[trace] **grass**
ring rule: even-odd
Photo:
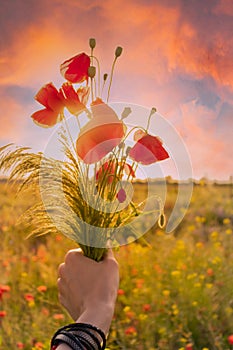
[[[108,340],[108,349],[169,350],[191,350],[224,350],[233,348],[229,341],[228,337],[233,334],[233,229],[232,190],[229,186],[199,185],[194,187],[191,203],[183,221],[172,234],[166,234],[155,225],[145,236],[150,246],[136,242],[121,248],[115,253],[120,265],[121,280],[115,314]],[[68,249],[74,248],[74,243],[59,234],[36,238],[24,239],[29,233],[22,223],[17,223],[19,217],[32,203],[33,199],[29,192],[16,199],[14,187],[8,187],[4,184],[0,184],[0,232],[1,236],[0,273],[0,349],[49,349],[50,338],[57,328],[71,321],[70,317],[58,302],[56,285],[58,265],[62,262]],[[169,185],[165,211],[169,214],[174,204],[177,189],[175,185]],[[143,197],[145,190],[141,184],[137,189],[137,195]]]

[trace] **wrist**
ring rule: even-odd
[[[101,329],[104,333],[106,335],[108,334],[114,312],[114,304],[110,303],[106,304],[106,303],[99,304],[98,302],[98,305],[92,304],[94,305],[89,305],[82,313],[76,321],[78,323],[86,323],[91,324],[96,327]]]

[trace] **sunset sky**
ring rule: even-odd
[[[30,117],[32,113],[42,107],[33,98],[42,85],[51,81],[59,88],[64,81],[59,71],[60,64],[65,60],[80,52],[89,52],[88,42],[90,37],[95,37],[97,42],[96,54],[100,59],[103,73],[110,71],[115,49],[119,45],[123,47],[123,53],[117,64],[111,94],[111,102],[127,102],[147,107],[155,106],[160,114],[172,124],[185,142],[192,161],[193,175],[197,179],[205,176],[211,179],[225,180],[233,174],[232,152],[233,148],[233,0],[108,0],[104,1],[56,0],[1,0],[0,21],[0,146],[12,142],[18,145],[31,147],[36,150],[43,150],[52,130],[40,128],[33,123]]]

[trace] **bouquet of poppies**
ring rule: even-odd
[[[147,165],[167,159],[169,156],[159,137],[149,134],[150,119],[156,111],[153,107],[147,117],[147,127],[127,125],[126,120],[132,111],[130,107],[123,108],[120,114],[109,105],[109,98],[115,64],[122,51],[122,47],[117,47],[110,75],[104,74],[102,80],[100,76],[100,63],[93,53],[97,42],[93,38],[89,40],[90,54],[81,53],[62,63],[59,70],[66,80],[58,90],[52,83],[45,84],[35,96],[36,101],[43,105],[43,109],[35,112],[31,117],[36,124],[42,127],[54,127],[60,147],[53,144],[54,136],[43,153],[33,153],[30,148],[11,145],[4,146],[0,150],[0,169],[10,172],[10,179],[16,179],[21,189],[30,188],[40,192],[39,201],[25,213],[24,217],[31,227],[31,235],[41,235],[60,232],[78,243],[85,255],[97,261],[101,259],[107,248],[127,243],[130,237],[136,239],[142,235],[137,230],[137,217],[157,212],[155,216],[161,228],[165,226],[165,219],[162,200],[156,195],[151,201],[157,203],[156,207],[145,208],[145,203],[134,203],[133,198],[133,185],[135,181],[138,165]],[[61,157],[54,156],[54,148],[61,151]],[[107,96],[104,103],[103,93]]]

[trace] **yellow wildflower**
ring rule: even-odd
[[[168,290],[164,290],[163,289],[162,294],[167,297],[170,296],[170,291]]]
[[[179,277],[181,273],[179,270],[175,270],[171,272],[171,275],[174,277]]]

